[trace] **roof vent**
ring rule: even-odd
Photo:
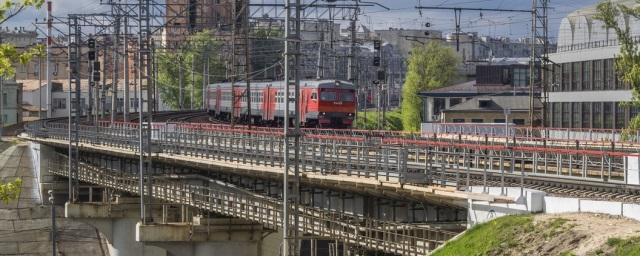
[[[479,99],[478,102],[478,107],[481,108],[489,108],[491,104],[492,100],[490,99]]]

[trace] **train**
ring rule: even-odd
[[[270,82],[251,82],[250,86],[251,116],[248,112],[245,82],[236,82],[233,91],[231,82],[208,84],[207,91],[206,108],[211,118],[227,121],[233,119],[269,126],[280,126],[284,123],[285,93],[284,81],[274,81]],[[356,100],[356,89],[352,83],[339,80],[300,80],[299,104],[300,108],[300,125],[304,127],[335,128],[348,128],[352,127],[357,105]],[[294,125],[294,103],[290,102],[290,124]],[[295,98],[294,89],[291,85],[290,98]]]

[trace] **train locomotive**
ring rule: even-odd
[[[271,82],[252,82],[250,91],[251,111],[251,116],[248,115],[246,89],[243,82],[237,82],[232,91],[232,83],[220,83],[212,84],[207,87],[207,111],[211,117],[220,120],[229,120],[233,117],[237,120],[249,121],[255,124],[278,126],[283,124],[285,103],[284,81],[275,81]],[[352,126],[356,108],[356,90],[352,83],[338,80],[301,80],[299,93],[300,117],[301,126],[308,127],[347,128]],[[294,113],[294,102],[290,101],[290,115],[292,124]],[[293,86],[291,86],[289,99],[295,97]]]

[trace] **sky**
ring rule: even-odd
[[[516,9],[531,9],[531,0],[367,0],[378,3],[392,9],[388,11],[379,7],[365,7],[360,17],[361,24],[374,29],[402,28],[411,29],[425,28],[427,22],[431,24],[430,29],[440,30],[448,34],[455,30],[454,14],[453,10],[424,10],[420,13],[414,6],[466,7],[481,8]],[[526,13],[494,12],[462,11],[461,20],[461,28],[463,32],[477,32],[482,35],[501,37],[521,38],[529,36],[530,30],[530,15]],[[599,2],[601,0],[550,0],[549,20],[550,24],[549,30],[552,42],[556,38],[560,20],[574,10]],[[53,0],[53,8],[54,16],[65,16],[70,13],[100,13],[106,10],[105,6],[100,4],[100,0]],[[44,6],[42,10],[26,10],[3,25],[10,27],[25,27],[33,30],[35,19],[42,20],[46,15]],[[250,0],[254,2],[271,1],[283,2],[283,0]],[[308,2],[311,0],[302,0]]]

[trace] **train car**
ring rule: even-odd
[[[232,92],[231,83],[218,83],[209,85],[207,89],[207,109],[211,117],[222,120],[230,120],[232,116],[237,120],[248,121],[252,123],[277,126],[283,124],[285,103],[284,86],[284,81],[276,81],[272,82],[251,82],[251,115],[248,114],[247,99],[245,92],[244,82],[237,82]],[[312,127],[351,128],[356,109],[355,87],[351,83],[338,80],[301,80],[300,85],[300,96],[299,101],[301,126]],[[290,111],[291,123],[294,115],[294,103],[290,102]],[[292,85],[289,98],[294,98],[295,94]]]

